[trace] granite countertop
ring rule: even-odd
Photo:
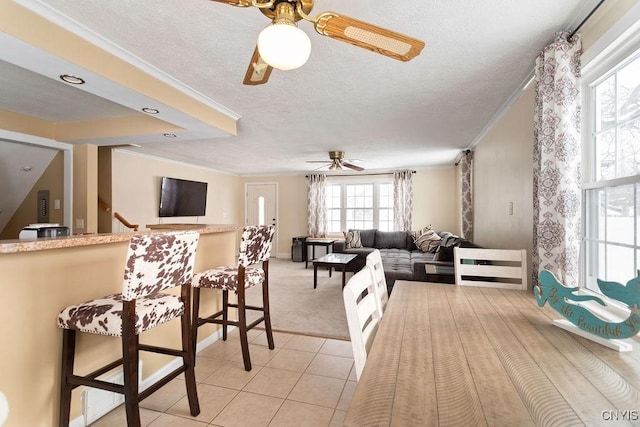
[[[141,231],[130,233],[96,234],[78,235],[50,238],[44,238],[25,240],[0,240],[0,254],[16,253],[65,248],[106,244],[129,241],[132,235],[137,234],[143,234],[160,233],[168,230],[159,228],[162,225],[154,227],[154,230]],[[194,224],[194,228],[182,227],[178,229],[193,229],[202,234],[209,234],[242,230],[242,226],[231,224],[223,224],[201,225]],[[167,228],[171,228],[171,231],[179,231],[167,223]]]

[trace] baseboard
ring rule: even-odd
[[[169,373],[181,366],[181,358],[177,357],[171,361],[142,381],[140,385],[140,391],[144,390]],[[220,329],[198,343],[196,349],[196,353],[200,352],[222,338],[222,330]],[[86,427],[84,414],[70,421],[69,427]],[[230,334],[236,327],[234,326],[228,326],[227,330]],[[115,409],[118,405],[112,409]]]
[[[80,416],[72,420],[70,420],[69,427],[86,427],[86,425],[84,421],[84,417],[85,416],[81,415]]]

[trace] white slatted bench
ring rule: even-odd
[[[526,250],[487,249],[475,248],[464,248],[454,247],[455,279],[456,285],[491,287],[509,289],[527,289],[528,282],[527,277],[527,261]],[[473,277],[477,280],[468,280],[469,276]],[[501,279],[508,279],[508,281],[501,281]],[[481,280],[485,277],[489,280]]]

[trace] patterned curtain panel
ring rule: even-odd
[[[326,195],[327,180],[325,174],[316,174],[307,176],[308,194],[308,229],[310,237],[326,237],[328,224],[327,218]]]
[[[473,241],[473,203],[472,180],[473,154],[472,150],[465,150],[462,154],[458,164],[459,168],[459,172],[461,195],[461,203],[460,224],[461,236],[468,240]]]
[[[534,124],[534,146],[533,207],[534,211],[533,250],[533,285],[537,284],[538,274],[541,269],[551,270],[566,286],[578,286],[581,223],[580,162],[580,66],[581,44],[579,36],[575,36],[568,42],[568,33],[556,33],[554,42],[543,50],[536,61],[536,102]]]
[[[411,231],[412,227],[413,197],[413,188],[412,179],[413,173],[410,169],[403,171],[398,171],[394,172],[394,229],[397,231]]]

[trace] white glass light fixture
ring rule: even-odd
[[[277,23],[267,27],[259,34],[257,43],[259,52],[262,59],[268,64],[274,68],[281,70],[290,70],[298,68],[306,63],[310,55],[311,47],[311,43],[309,38],[306,33],[293,24],[285,23]]]
[[[265,62],[274,68],[281,70],[291,70],[299,67],[305,64],[309,57],[311,48],[311,43],[307,34],[296,26],[296,18],[294,5],[286,1],[277,4],[275,11],[275,17],[272,24],[261,31],[258,37],[257,45],[260,56]]]

